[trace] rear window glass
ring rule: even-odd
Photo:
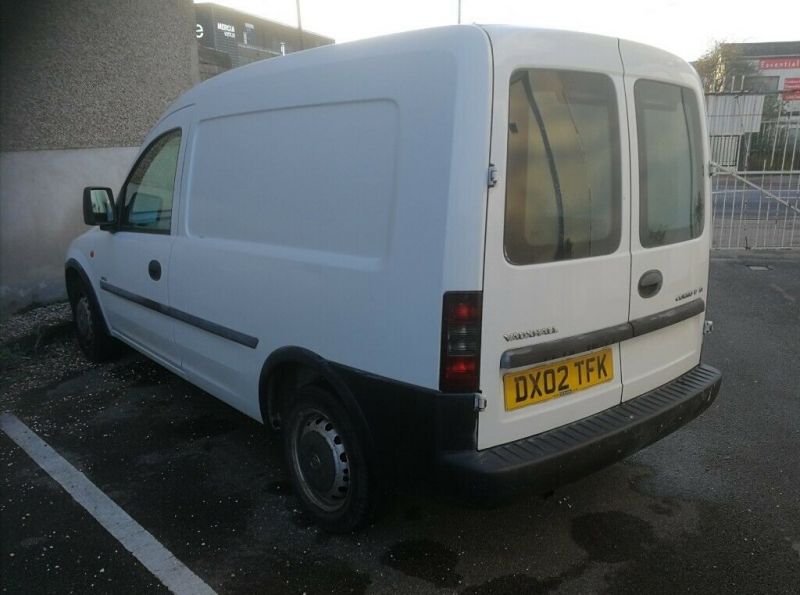
[[[704,167],[700,138],[700,118],[696,97],[691,90],[676,85],[639,79],[634,87],[638,136],[640,215],[639,227],[640,239],[642,247],[655,247],[693,239],[702,234],[704,221],[703,178]]]
[[[507,176],[504,243],[507,260],[515,264],[531,264],[609,254],[617,249],[620,239],[620,160],[618,110],[614,86],[609,77],[600,74],[542,69],[528,69],[514,72],[510,84]]]

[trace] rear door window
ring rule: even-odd
[[[639,79],[634,86],[637,127],[639,167],[640,220],[639,227],[641,246],[648,248],[671,244],[697,238],[702,234],[704,221],[704,193],[702,150],[700,138],[700,116],[695,95],[691,90],[677,85]]]
[[[507,178],[504,241],[506,257],[511,263],[520,265],[589,257],[613,253],[619,247],[621,218],[620,163],[620,138],[615,88],[610,78],[602,74],[544,69],[526,69],[514,72],[510,83]]]

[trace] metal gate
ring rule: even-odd
[[[737,248],[800,248],[800,91],[787,91],[754,93],[730,91],[705,95],[713,169],[712,194],[713,247],[722,249]]]

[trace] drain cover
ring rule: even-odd
[[[756,271],[766,271],[771,270],[772,267],[766,265],[762,265],[750,264],[745,266],[751,270]]]

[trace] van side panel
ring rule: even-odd
[[[258,419],[258,379],[261,366],[272,350],[289,345],[301,346],[340,364],[421,387],[437,388],[444,270],[453,181],[460,167],[474,187],[459,186],[459,207],[476,212],[462,217],[472,228],[460,230],[459,241],[472,260],[451,283],[471,283],[462,289],[480,289],[488,113],[465,113],[479,105],[490,106],[490,55],[485,35],[479,28],[460,28],[445,35],[422,32],[402,40],[347,44],[317,53],[311,51],[262,65],[264,77],[245,76],[256,64],[212,83],[204,100],[201,87],[194,92],[198,119],[188,169],[185,206],[173,250],[170,298],[174,308],[259,339],[252,349],[178,321],[174,336],[182,355],[182,365],[190,380]],[[458,101],[463,85],[471,92],[481,88],[483,96],[474,101]],[[455,161],[453,142],[463,143]]]
[[[456,70],[458,91],[454,103],[455,125],[453,130],[448,202],[446,220],[445,264],[443,272],[443,291],[482,290],[486,219],[488,200],[488,170],[490,163],[490,146],[492,121],[493,75],[493,60],[490,53],[488,37],[482,29],[476,29],[486,38],[483,44],[472,44],[464,48]]]
[[[187,231],[192,236],[258,243],[288,259],[303,262],[327,262],[334,267],[381,269],[388,252],[395,202],[398,119],[397,104],[388,100],[373,100],[273,110],[209,119],[199,124],[195,139],[195,163],[216,165],[196,168],[192,185],[192,202],[187,211]]]

